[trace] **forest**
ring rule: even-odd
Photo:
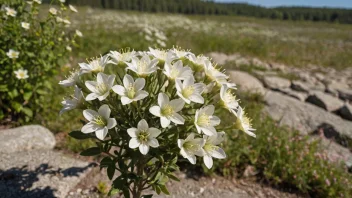
[[[189,0],[112,0],[67,0],[66,3],[81,6],[89,6],[99,8],[125,10],[131,10],[145,12],[151,12],[156,13],[160,12],[205,15],[231,15],[255,17],[282,20],[292,20],[299,21],[303,20],[308,21],[324,21],[338,23],[352,23],[352,9],[332,8],[322,8],[300,7],[281,7],[269,8],[243,3],[218,3],[213,1]],[[50,3],[50,0],[45,1]]]

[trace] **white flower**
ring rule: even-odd
[[[18,69],[20,70],[14,71],[14,72],[16,76],[17,79],[25,79],[29,77],[28,75],[28,71],[23,69]]]
[[[82,37],[83,35],[81,31],[77,30],[75,32],[77,36]]]
[[[181,111],[184,105],[184,101],[181,99],[175,99],[171,101],[169,101],[169,97],[165,94],[163,93],[159,93],[158,98],[158,105],[160,106],[154,106],[149,109],[150,113],[160,118],[161,125],[164,129],[165,128],[169,126],[171,121],[175,123],[176,124],[184,124],[184,118],[180,115],[177,112]]]
[[[56,17],[56,21],[59,22],[63,22],[65,20],[60,17]]]
[[[129,62],[133,59],[132,58],[136,57],[136,52],[134,51],[130,51],[119,53],[121,52],[115,51],[110,51],[110,53],[108,54],[112,60],[111,59],[111,63],[115,64],[119,64],[120,61],[122,63]]]
[[[204,103],[204,99],[201,95],[204,89],[205,89],[205,85],[202,83],[194,83],[194,79],[193,77],[189,77],[185,79],[183,83],[182,83],[180,79],[176,79],[176,83],[177,95],[183,99],[187,104],[190,104],[191,101],[197,103],[203,104]]]
[[[99,58],[94,59],[87,64],[88,63],[79,63],[81,74],[86,73],[92,73],[90,72],[96,73],[103,72],[105,67],[109,62],[109,56],[107,55],[105,55]]]
[[[166,47],[166,43],[165,42],[161,40],[157,40],[157,43],[162,47]]]
[[[60,81],[59,84],[66,87],[75,85],[79,78],[79,71],[74,71],[72,72],[71,72],[67,79]]]
[[[148,41],[152,41],[152,39],[149,35],[145,35],[145,39]]]
[[[205,73],[211,80],[215,81],[220,84],[224,84],[227,83],[227,79],[228,77],[223,73],[219,71],[213,67],[211,61],[207,60],[204,60],[204,69]]]
[[[6,54],[9,58],[13,59],[17,59],[19,56],[20,52],[10,49]]]
[[[71,23],[69,20],[65,19],[61,22],[63,22],[68,25],[72,24]]]
[[[127,62],[124,62],[128,65],[127,69],[131,70],[136,73],[140,76],[145,76],[155,72],[157,70],[157,66],[158,60],[156,59],[150,60],[150,58],[148,55],[144,55],[141,59],[136,58],[138,57],[133,57],[131,63]]]
[[[192,164],[196,164],[196,155],[199,156],[203,156],[203,152],[202,148],[204,145],[205,144],[205,140],[202,138],[194,138],[195,134],[193,133],[191,133],[185,140],[181,139],[178,139],[177,144],[178,142],[178,146],[180,149],[180,153],[183,157],[188,159]]]
[[[16,17],[17,13],[14,9],[7,7],[5,7],[6,13],[6,15],[14,17]]]
[[[165,63],[164,68],[164,72],[163,72],[168,78],[172,80],[179,79],[183,80],[190,77],[193,77],[193,71],[187,66],[183,67],[183,62],[180,60],[179,60],[173,64],[166,62]]]
[[[30,24],[25,22],[21,22],[22,29],[23,28],[28,30],[30,28]]]
[[[220,91],[220,97],[224,106],[228,109],[231,110],[231,109],[236,110],[239,105],[238,100],[236,100],[236,96],[232,93],[230,88],[229,88],[227,84],[223,84]]]
[[[176,58],[183,58],[188,56],[193,53],[191,53],[191,52],[180,49],[174,48],[170,50],[174,53],[176,53],[174,54],[178,57]]]
[[[38,3],[36,4],[41,4],[43,2],[40,0],[34,0],[32,1]]]
[[[70,46],[66,46],[66,50],[68,51],[72,51],[72,48]]]
[[[219,159],[223,159],[226,158],[226,155],[223,149],[218,146],[216,145],[218,145],[223,141],[225,133],[224,132],[220,132],[215,135],[211,136],[204,135],[205,145],[204,143],[203,150],[203,159],[204,163],[207,167],[209,170],[213,165],[213,161],[212,157]]]
[[[115,77],[115,75],[107,75],[103,73],[98,73],[97,76],[97,81],[86,81],[85,83],[86,87],[93,93],[88,94],[86,98],[87,101],[94,100],[97,98],[101,101],[106,99],[109,94],[112,87],[114,83]]]
[[[133,77],[127,74],[125,74],[123,81],[123,85],[125,86],[117,85],[113,86],[112,89],[114,92],[121,96],[121,101],[123,105],[129,104],[129,103],[143,99],[149,95],[146,91],[142,90],[144,88],[145,84],[145,79],[143,78],[137,78],[135,82],[133,78]]]
[[[82,99],[84,99],[83,93],[79,87],[77,86],[75,86],[75,89],[74,94],[70,99],[66,99],[60,103],[64,106],[63,107],[60,111],[60,115],[65,112],[70,110],[74,109],[82,103]]]
[[[256,137],[256,135],[252,132],[256,130],[253,127],[252,129],[251,121],[245,114],[244,110],[239,106],[236,113],[233,109],[232,112],[236,115],[237,119],[235,124],[236,128],[244,132],[253,137]]]
[[[187,59],[191,61],[193,63],[202,67],[203,67],[206,60],[210,60],[206,57],[204,56],[196,56],[193,54],[191,54],[187,56]]]
[[[56,15],[57,13],[57,9],[53,8],[50,8],[49,11],[52,15]]]
[[[129,142],[129,147],[133,149],[139,147],[140,152],[144,155],[146,155],[151,147],[155,148],[159,146],[159,142],[156,138],[161,132],[159,129],[155,128],[149,128],[147,121],[143,119],[138,122],[137,128],[131,128],[127,129],[127,132],[131,139]]]
[[[82,127],[81,131],[84,133],[88,133],[95,132],[96,135],[98,139],[103,140],[106,136],[108,132],[108,129],[111,129],[117,125],[115,118],[110,118],[110,115],[111,111],[108,105],[104,104],[99,108],[98,112],[95,111],[90,109],[84,110],[83,113],[84,117],[90,122],[88,123]]]
[[[178,58],[177,57],[172,51],[168,51],[156,49],[154,49],[150,47],[149,48],[149,52],[147,53],[155,57],[160,61],[162,62],[166,62],[170,63],[174,60]]]
[[[213,127],[220,124],[220,120],[217,116],[213,116],[214,112],[214,106],[212,105],[208,105],[210,106],[206,106],[196,111],[195,118],[195,125],[197,129],[198,133],[204,132],[203,133],[209,136],[215,135],[216,133],[216,129]]]
[[[78,12],[76,8],[74,6],[70,5],[69,4],[69,9],[72,11],[77,13]]]
[[[58,0],[62,3],[65,3],[67,1],[65,0]]]

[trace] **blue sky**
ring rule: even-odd
[[[323,7],[329,7],[348,8],[352,8],[352,0],[216,0],[214,1],[221,2],[245,2],[251,4],[259,5],[268,7],[281,6],[302,6]]]

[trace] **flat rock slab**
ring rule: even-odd
[[[31,150],[15,153],[0,153],[0,197],[5,198],[37,198],[66,197],[71,188],[78,184],[81,179],[91,170],[91,165],[87,162],[82,161],[68,157],[63,154],[62,153],[50,150]]]
[[[273,119],[280,121],[280,124],[288,126],[298,130],[303,134],[307,134],[312,132],[319,128],[323,124],[331,125],[336,133],[340,135],[344,135],[351,139],[352,139],[352,122],[344,120],[338,116],[328,112],[314,105],[307,103],[302,102],[277,92],[269,91],[264,97],[266,104],[264,111],[268,113]]]
[[[296,91],[289,88],[285,88],[283,89],[279,89],[280,92],[284,93],[284,94],[297,99],[301,101],[305,101],[308,96],[308,94],[303,92]]]
[[[39,125],[29,125],[25,126],[11,129],[1,130],[0,133],[0,153],[11,153],[29,150],[34,149],[53,149],[56,143],[54,135],[46,128]]]
[[[249,74],[245,72],[240,71],[236,71],[232,70],[234,71],[228,71],[229,77],[231,81],[232,82],[236,83],[241,91],[244,91],[254,93],[258,93],[262,95],[264,95],[266,91],[261,82],[256,78]]]
[[[266,87],[267,87],[274,90],[281,89],[289,88],[291,86],[291,82],[289,80],[282,78],[274,76],[265,76],[263,79],[263,81]]]
[[[330,112],[339,110],[339,109],[343,107],[344,103],[344,102],[337,98],[329,94],[324,93],[319,91],[311,91],[306,101],[308,102],[318,106]]]
[[[343,107],[338,111],[340,112],[338,112],[341,117],[348,120],[352,121],[352,105],[351,105],[347,103],[345,103]]]

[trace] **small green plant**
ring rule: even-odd
[[[80,31],[73,32],[67,27],[71,24],[66,15],[68,10],[61,1],[57,1],[59,8],[52,7],[43,14],[39,14],[39,8],[40,0],[30,1],[16,0],[14,1],[5,1],[0,12],[0,64],[1,68],[0,75],[0,120],[7,118],[17,123],[25,123],[33,120],[34,116],[44,108],[49,108],[48,104],[45,104],[44,99],[50,92],[53,88],[49,80],[55,76],[58,72],[59,67],[66,55],[72,50],[71,46],[76,45],[75,39],[83,35]],[[72,5],[70,11],[76,11]]]
[[[145,189],[151,188],[158,194],[162,193],[169,194],[166,185],[169,179],[179,180],[172,172],[178,169],[177,163],[179,155],[192,164],[196,164],[197,158],[201,157],[205,165],[209,170],[213,165],[213,159],[226,159],[226,154],[220,146],[227,131],[240,130],[251,136],[255,136],[250,120],[239,105],[234,93],[235,85],[227,80],[228,76],[210,61],[208,57],[195,55],[191,52],[175,48],[168,50],[162,50],[150,48],[149,51],[112,51],[108,54],[94,59],[87,63],[79,63],[80,71],[74,71],[69,78],[59,81],[61,85],[74,87],[74,94],[63,101],[63,112],[75,109],[83,110],[83,115],[87,121],[80,131],[71,131],[70,136],[77,139],[87,139],[95,141],[97,145],[80,152],[84,156],[93,156],[101,154],[105,157],[100,162],[100,168],[106,168],[109,179],[114,181],[109,195],[120,191],[127,197],[140,198]],[[236,122],[224,125],[216,115],[223,111],[229,112],[227,118]],[[144,195],[145,198],[153,195]],[[115,176],[117,170],[119,174]]]
[[[99,181],[99,183],[97,185],[97,189],[99,193],[103,195],[107,195],[109,192],[109,186],[105,183],[107,182]]]
[[[302,137],[298,131],[294,131],[285,127],[278,126],[278,123],[262,113],[263,103],[260,96],[249,94],[238,94],[245,107],[247,112],[253,115],[253,126],[258,129],[257,138],[253,139],[242,136],[235,132],[230,134],[224,144],[224,149],[228,154],[227,161],[217,161],[215,165],[218,171],[225,175],[235,175],[240,177],[244,174],[244,170],[249,166],[253,166],[258,177],[274,185],[279,185],[296,189],[302,192],[311,194],[314,197],[352,197],[352,177],[343,165],[330,162],[319,146],[319,141],[312,141],[307,137]]]

